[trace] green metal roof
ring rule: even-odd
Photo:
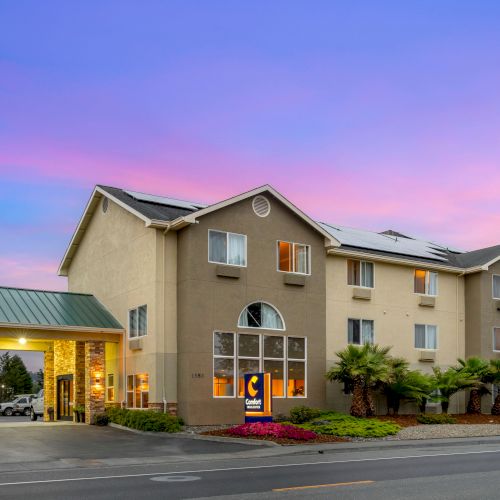
[[[26,325],[56,327],[74,327],[112,329],[122,329],[121,325],[112,315],[93,295],[85,294],[0,287],[0,323],[16,325]]]

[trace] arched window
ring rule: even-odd
[[[255,302],[248,305],[240,314],[238,322],[238,327],[254,328],[258,328],[276,330],[285,330],[285,327],[283,319],[279,311],[271,305],[264,302]]]

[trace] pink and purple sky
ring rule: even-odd
[[[0,285],[65,290],[65,280],[56,276],[57,267],[94,185],[99,183],[210,203],[268,182],[315,219],[379,231],[389,228],[470,250],[500,243],[500,3],[496,1],[316,1],[236,2],[228,1],[82,1],[0,1]]]

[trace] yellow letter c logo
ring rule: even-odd
[[[258,377],[254,375],[250,380],[248,383],[247,389],[249,394],[251,397],[255,397],[258,391],[254,388],[253,384],[254,384],[258,381]]]

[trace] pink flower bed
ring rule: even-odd
[[[281,438],[306,441],[315,439],[317,435],[315,432],[296,427],[292,425],[286,425],[278,423],[250,423],[237,426],[227,429],[228,433],[235,436],[267,436],[277,438]]]

